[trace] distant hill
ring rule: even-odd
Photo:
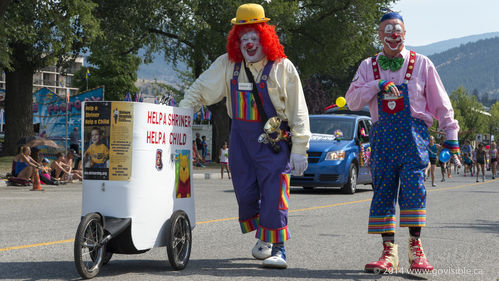
[[[443,52],[452,48],[459,47],[460,45],[478,41],[479,40],[491,38],[495,37],[499,37],[499,32],[490,32],[492,33],[487,33],[451,39],[434,43],[428,45],[420,46],[405,46],[410,50],[429,56],[434,54]]]
[[[165,61],[163,54],[158,52],[153,54],[153,62],[148,64],[140,64],[137,74],[138,79],[135,83],[135,85],[139,90],[142,94],[149,98],[154,95],[153,85],[155,81],[166,84],[170,85],[180,90],[183,81],[179,78],[179,74],[175,69],[172,63]],[[178,62],[177,69],[181,71],[187,71],[187,66],[182,62]],[[143,55],[143,50],[139,51],[139,56]]]
[[[147,80],[154,81],[155,79],[160,82],[166,83],[172,85],[180,84],[182,80],[178,78],[178,74],[175,70],[172,63],[165,61],[163,53],[153,53],[153,62],[148,64],[141,64],[137,73],[138,80]],[[177,69],[184,71],[188,68],[184,63],[180,62],[177,65]],[[139,50],[139,56],[143,54],[143,52]]]
[[[499,71],[496,70],[499,66],[499,37],[489,39],[485,39],[459,46],[441,53],[430,56],[437,69],[446,89],[449,94],[461,85],[471,93],[477,90],[480,96],[487,94],[495,100],[499,98]]]

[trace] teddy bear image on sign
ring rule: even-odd
[[[176,198],[187,198],[191,197],[190,174],[190,150],[177,150],[178,158],[175,165],[176,185]]]

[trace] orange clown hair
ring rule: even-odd
[[[251,30],[256,30],[259,34],[260,39],[260,43],[267,58],[272,61],[275,61],[279,59],[286,58],[283,46],[280,44],[279,39],[275,31],[275,26],[266,24],[265,22],[261,23],[252,24],[244,25],[233,25],[232,29],[229,33],[227,39],[227,43],[226,47],[229,59],[234,62],[240,62],[243,60],[243,56],[240,50],[240,37],[245,33]]]

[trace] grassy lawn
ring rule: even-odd
[[[3,176],[11,171],[12,163],[14,156],[3,156],[5,157],[0,157],[0,175],[2,175]]]

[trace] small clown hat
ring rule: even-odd
[[[250,3],[248,4],[244,4],[238,7],[236,13],[236,17],[232,19],[231,23],[235,25],[239,25],[250,24],[265,22],[269,21],[271,19],[265,17],[265,13],[263,7],[258,4]]]

